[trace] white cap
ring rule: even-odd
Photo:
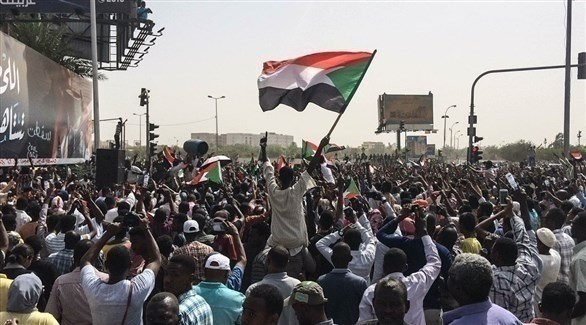
[[[184,222],[183,228],[183,232],[186,233],[195,233],[199,231],[199,224],[194,220],[188,220]]]
[[[205,264],[205,268],[209,269],[220,270],[225,270],[229,271],[230,269],[230,260],[225,256],[219,253],[215,253],[217,254],[210,255],[207,259]]]
[[[536,231],[536,234],[539,240],[546,246],[551,248],[555,245],[556,241],[556,239],[555,235],[550,229],[546,228],[541,228]]]

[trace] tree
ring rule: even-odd
[[[58,25],[46,22],[17,22],[12,24],[10,31],[11,36],[64,67],[85,78],[92,78],[92,66],[91,61],[76,57],[77,53],[73,51],[66,40],[66,35],[67,27],[63,25]],[[107,79],[104,74],[98,72],[98,79],[103,80]]]
[[[559,132],[555,137],[555,140],[547,147],[557,149],[563,148],[564,140],[564,138],[563,133]]]

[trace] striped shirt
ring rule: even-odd
[[[65,244],[64,240],[65,234],[61,232],[57,234],[53,233],[49,234],[45,239],[45,245],[49,255],[55,253],[59,252],[65,248]]]

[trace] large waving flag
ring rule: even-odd
[[[282,104],[292,107],[298,111],[303,111],[310,102],[328,110],[339,113],[343,113],[365,73],[375,53],[363,52],[321,52],[283,61],[269,61],[264,63],[262,73],[258,79],[260,105],[263,111],[269,111]]]
[[[217,161],[213,163],[198,171],[195,177],[191,182],[191,185],[196,185],[203,182],[207,181],[219,184],[223,183],[220,161]]]

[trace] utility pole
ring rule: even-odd
[[[571,52],[572,8],[572,0],[567,0],[567,11],[566,18],[567,16],[566,37],[565,70],[565,80],[564,103],[564,157],[568,157],[570,149],[570,115],[571,71]]]
[[[578,139],[578,146],[581,146],[581,141],[580,143],[581,137],[581,131],[578,131],[577,137]]]

